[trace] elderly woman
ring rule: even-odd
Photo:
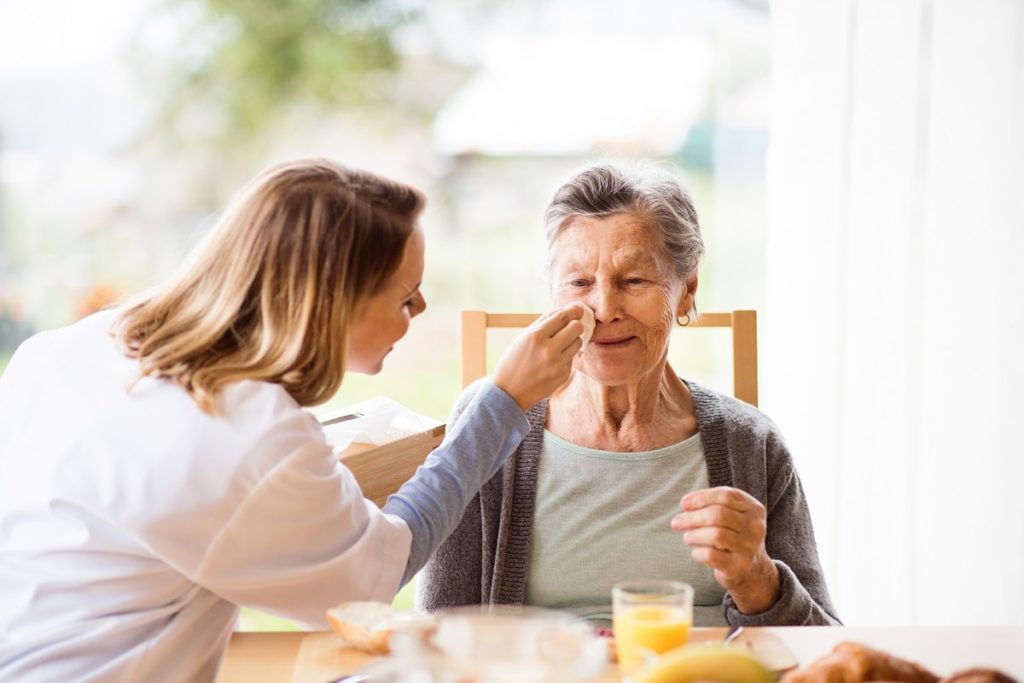
[[[576,357],[570,381],[527,413],[532,429],[506,465],[473,500],[456,530],[442,545],[420,577],[419,603],[430,610],[466,604],[527,604],[571,611],[598,624],[611,620],[610,591],[615,582],[633,578],[680,579],[695,587],[694,625],[839,624],[821,570],[805,497],[789,452],[777,427],[754,407],[679,377],[666,360],[672,324],[687,325],[696,314],[697,267],[704,249],[693,201],[674,179],[655,170],[633,174],[609,165],[586,169],[558,190],[545,215],[555,304],[582,302],[594,310],[596,325],[589,346]],[[476,391],[472,386],[457,405],[451,422]]]

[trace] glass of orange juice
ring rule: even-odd
[[[694,590],[691,585],[683,582],[667,580],[637,580],[617,583],[612,590],[614,633],[620,672],[629,673],[652,652],[659,654],[686,644],[692,620]]]

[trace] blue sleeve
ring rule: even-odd
[[[387,500],[383,510],[404,519],[412,533],[410,555],[402,581],[403,586],[418,572],[437,548],[457,526],[469,503],[483,485],[496,474],[510,454],[514,452],[530,429],[530,424],[521,408],[508,394],[488,380],[479,383],[479,389],[454,421],[448,424],[444,441],[428,457],[412,478]]]

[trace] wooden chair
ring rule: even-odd
[[[731,312],[703,313],[696,322],[682,329],[699,328],[732,328],[733,358],[734,397],[757,407],[758,398],[756,310],[737,310]],[[539,314],[511,313],[492,313],[476,310],[462,312],[462,388],[487,374],[487,329],[492,328],[524,328],[538,318]]]

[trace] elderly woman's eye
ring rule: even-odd
[[[647,281],[643,278],[637,277],[631,277],[626,279],[626,283],[630,285],[637,285],[642,284]]]
[[[584,279],[576,278],[578,279],[572,279],[569,284],[573,287],[584,287],[588,286],[589,282]]]

